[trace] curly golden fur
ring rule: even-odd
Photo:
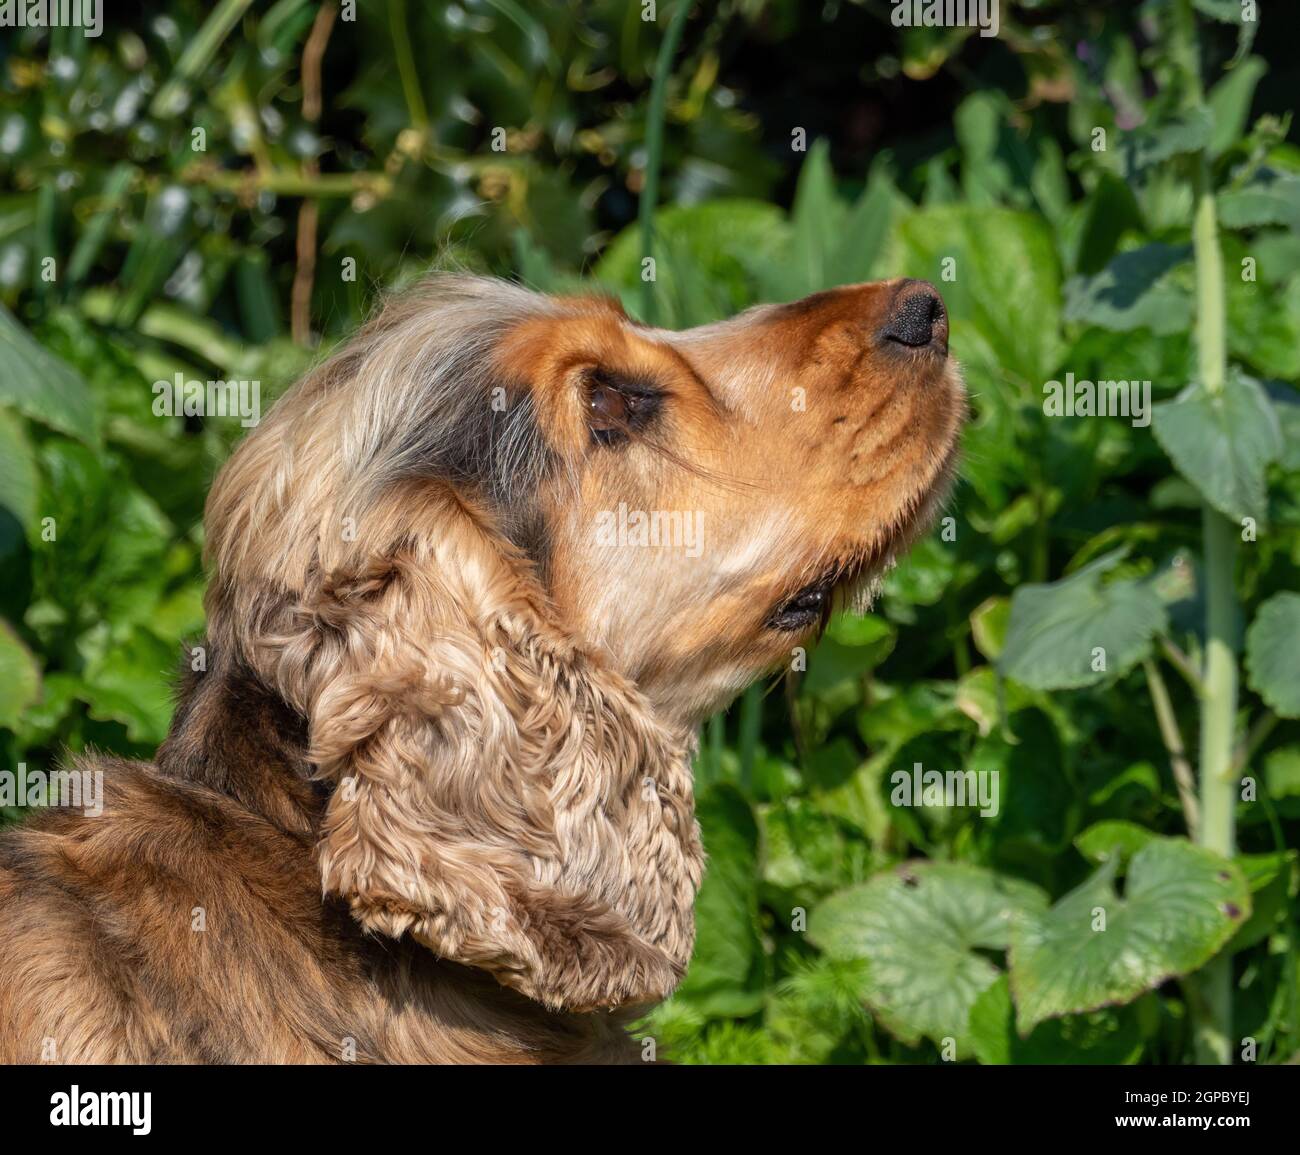
[[[207,503],[208,637],[191,658],[171,732],[153,765],[82,757],[108,779],[102,817],[48,810],[0,840],[0,1059],[11,1061],[539,1062],[635,1059],[625,1023],[674,989],[689,963],[703,857],[694,815],[690,767],[695,725],[814,634],[832,597],[860,601],[944,499],[965,403],[937,293],[916,281],[853,286],[680,334],[642,327],[605,299],[547,298],[492,279],[438,275],[391,301],[352,341],[286,394],[220,472]],[[699,548],[609,539],[592,525],[624,509],[687,512],[706,532]],[[891,319],[926,314],[928,343]]]

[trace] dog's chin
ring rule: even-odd
[[[888,573],[917,541],[928,532],[948,499],[955,483],[959,448],[954,440],[935,470],[933,478],[919,490],[916,496],[902,507],[894,519],[872,543],[861,558],[837,584],[834,593],[834,607],[856,615],[867,614],[872,608]]]

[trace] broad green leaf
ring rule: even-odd
[[[40,672],[35,658],[7,621],[0,619],[0,727],[15,728],[26,710],[38,697],[40,690]]]
[[[1293,380],[1300,379],[1300,276],[1275,288],[1262,280],[1246,281],[1230,274],[1226,279],[1227,331],[1229,357],[1252,370],[1254,376]],[[1227,269],[1240,269],[1242,258],[1255,256],[1255,246],[1230,235],[1222,238],[1223,254]],[[1293,388],[1284,387],[1293,401],[1300,398]],[[1261,265],[1267,257],[1260,253]]]
[[[88,443],[94,443],[98,437],[96,401],[88,386],[78,372],[38,344],[4,307],[0,305],[0,403],[11,405],[25,416]]]
[[[793,242],[788,264],[791,295],[800,297],[828,287],[832,254],[843,241],[842,231],[846,209],[835,193],[835,180],[829,157],[829,140],[820,136],[813,144],[802,165],[791,213]]]
[[[1168,117],[1151,126],[1146,126],[1126,136],[1123,141],[1123,153],[1127,175],[1130,179],[1144,169],[1175,156],[1199,151],[1209,144],[1213,128],[1213,118],[1208,108],[1199,105],[1185,112]]]
[[[1126,332],[1145,327],[1157,334],[1170,334],[1188,331],[1192,317],[1192,294],[1188,285],[1178,279],[1178,271],[1187,264],[1192,252],[1189,245],[1148,244],[1116,255],[1102,271],[1093,276],[1072,278],[1065,286],[1065,319],[1116,331]]]
[[[1077,797],[1065,770],[1059,734],[1047,713],[1041,709],[1008,709],[1005,724],[978,740],[963,760],[960,769],[976,773],[975,784],[983,793],[978,802],[981,828],[991,829],[996,861],[1020,862],[1026,852],[1043,861],[1055,860],[1067,847],[1070,833],[1076,824],[1072,819]],[[1014,700],[1016,687],[1012,682],[1006,697]]]
[[[962,863],[911,862],[834,895],[816,906],[810,915],[808,938],[834,958],[867,960],[866,1001],[885,1026],[904,1043],[914,1044],[924,1036],[938,1043],[947,1036],[957,1040],[959,1056],[970,1054],[967,1026],[974,1000],[1000,977],[1000,971],[981,951],[1005,949],[1012,924],[1019,918],[1045,910],[1047,900],[1037,887]]]
[[[830,286],[867,281],[874,276],[877,261],[902,209],[902,199],[895,186],[892,173],[884,163],[877,161],[872,167],[862,194],[845,219],[840,236],[831,251],[826,267],[826,283]]]
[[[1300,593],[1284,592],[1274,596],[1261,606],[1247,634],[1246,643],[1246,663],[1250,684],[1279,716],[1290,718],[1300,717]]]
[[[1134,580],[1117,580],[1103,586],[1101,577],[1120,562],[1122,550],[1101,557],[1067,578],[1054,583],[1021,585],[1014,593],[1004,649],[998,659],[998,668],[1003,675],[1036,689],[1053,690],[1083,687],[1126,672],[1146,654],[1151,638],[1166,627],[1166,610],[1150,584]]]
[[[0,408],[0,507],[9,510],[25,529],[30,531],[36,519],[36,506],[39,483],[34,454],[23,421],[8,409]]]
[[[1005,723],[1012,714],[1039,704],[1042,696],[1015,683],[1000,679],[992,666],[980,665],[968,672],[958,683],[954,703],[961,713],[975,722],[981,737],[988,737],[999,723]]]
[[[1279,224],[1300,231],[1300,177],[1288,174],[1280,175],[1269,172],[1242,188],[1225,190],[1217,198],[1219,218],[1224,227],[1238,229],[1250,229]]]
[[[1154,435],[1181,473],[1215,509],[1234,520],[1251,517],[1261,524],[1267,520],[1266,466],[1280,455],[1282,447],[1278,417],[1259,383],[1233,367],[1223,391],[1213,396],[1200,382],[1189,385],[1174,400],[1154,405],[1152,423]]]
[[[859,678],[868,671],[873,670],[891,654],[899,632],[884,619],[874,615],[835,614],[826,632],[809,657],[809,669],[799,689],[803,695],[825,695],[842,682]]]
[[[910,605],[933,605],[940,601],[954,576],[956,565],[955,552],[933,535],[922,539],[889,571],[882,590],[887,598],[900,600]]]
[[[697,898],[697,939],[687,974],[673,1000],[686,1002],[705,1016],[742,1017],[754,1013],[762,1003],[760,975],[762,952],[757,930],[758,827],[747,799],[732,786],[723,784],[706,789],[698,798],[697,811],[709,864]]]
[[[1074,845],[1085,858],[1096,866],[1117,857],[1122,862],[1127,862],[1139,850],[1158,836],[1153,832],[1135,823],[1124,820],[1105,820],[1092,825],[1075,837]]]
[[[114,721],[123,724],[131,741],[155,747],[166,737],[173,709],[171,688],[180,659],[179,650],[137,627],[123,639],[112,644],[103,654],[88,661],[80,695],[87,704],[92,717],[102,721]]]
[[[88,580],[106,541],[109,505],[112,499],[111,482],[101,456],[80,442],[54,437],[41,446],[38,454],[42,483],[37,513],[40,518],[51,517],[52,536],[33,543],[33,580],[38,596],[51,599],[66,610],[74,611],[84,600]]]
[[[695,275],[713,287],[722,313],[734,312],[754,302],[761,268],[775,264],[777,256],[785,251],[790,229],[781,208],[764,202],[738,199],[721,199],[700,204],[667,206],[655,213],[654,224],[658,242],[656,276],[661,292],[674,285],[674,256],[689,256]],[[604,284],[631,292],[626,301],[634,305],[642,283],[642,253],[638,227],[634,224],[623,230],[611,243],[596,267],[596,278]]]
[[[1240,855],[1234,860],[1241,870],[1251,891],[1252,912],[1225,949],[1230,953],[1237,953],[1267,938],[1277,924],[1279,916],[1287,907],[1297,856],[1297,851],[1288,850],[1268,854]]]
[[[969,1030],[976,1056],[983,1065],[1010,1065],[1076,1064],[1115,1065],[1135,1062],[1143,1049],[1136,1013],[1128,1008],[1110,1009],[1043,1022],[1024,1039],[1016,1030],[1014,1008],[1006,975],[1000,977],[977,998],[971,1010]]]
[[[104,614],[115,623],[147,622],[158,602],[167,579],[163,563],[174,528],[150,498],[133,485],[112,492],[107,513],[107,532],[93,574],[89,575],[88,592],[103,608]]]
[[[796,904],[803,905],[812,897],[834,888],[866,880],[871,874],[872,857],[870,844],[845,823],[823,812],[811,800],[795,798],[762,808],[763,878],[767,886],[791,893]]]
[[[1010,600],[1004,597],[996,596],[987,599],[970,612],[970,621],[973,640],[980,653],[989,661],[996,661],[1003,650],[1010,618]]]
[[[876,614],[859,615],[841,611],[831,617],[824,636],[850,647],[876,647],[880,649],[880,659],[888,655],[897,632],[894,626],[883,617]]]
[[[1269,752],[1264,761],[1264,775],[1270,797],[1277,799],[1283,798],[1300,797],[1300,745],[1292,745],[1279,748]]]
[[[1258,8],[1252,7],[1253,15],[1247,20],[1246,10],[1240,0],[1192,0],[1193,7],[1204,14],[1223,23],[1237,26],[1239,30],[1237,50],[1233,62],[1239,64],[1244,60],[1255,40],[1260,24]]]
[[[1127,1003],[1166,980],[1195,971],[1217,953],[1251,914],[1250,890],[1239,867],[1207,849],[1174,839],[1157,839],[1136,852],[1129,865],[1122,897],[1114,885],[1121,861],[1113,856],[1082,884],[1039,917],[1019,920],[1011,926],[1010,977],[1020,1033],[1025,1036],[1044,1020]]]
[[[1114,255],[1117,244],[1126,231],[1141,228],[1142,222],[1140,208],[1130,184],[1114,173],[1103,171],[1098,176],[1097,183],[1089,195],[1079,243],[1076,266],[1079,273],[1090,275],[1099,273]]]
[[[1242,135],[1248,122],[1255,88],[1269,66],[1260,57],[1251,57],[1240,62],[1226,73],[1213,87],[1207,97],[1207,104],[1212,114],[1214,125],[1209,144],[1210,155],[1215,158],[1234,144]]]

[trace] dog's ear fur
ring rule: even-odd
[[[491,971],[500,981],[553,1009],[581,1010],[651,1002],[670,994],[685,969],[693,943],[693,900],[703,864],[692,801],[688,747],[658,724],[634,688],[581,653],[550,622],[526,560],[485,524],[490,517],[439,483],[423,482],[397,490],[364,516],[352,547],[297,597],[266,597],[237,631],[244,656],[309,722],[310,760],[334,788],[321,829],[319,858],[324,890],[344,897],[362,926],[391,936],[409,933],[442,957]]]
[[[363,925],[394,936],[408,932],[443,957],[493,971],[502,982],[553,1008],[584,1009],[657,1000],[672,991],[688,962],[693,938],[692,904],[702,865],[692,808],[688,754],[649,717],[631,687],[593,665],[547,625],[521,558],[487,533],[460,501],[448,496],[417,506],[403,496],[400,506],[430,519],[424,527],[407,525],[395,549],[323,582],[309,626],[320,638],[310,700],[311,758],[336,785],[321,834],[320,861],[325,889],[345,896]]]

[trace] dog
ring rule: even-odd
[[[353,339],[286,393],[219,471],[205,510],[208,637],[188,650],[172,729],[151,764],[86,754],[73,766],[104,772],[102,816],[49,808],[0,837],[0,1060],[79,1063],[614,1062],[640,1059],[627,1025],[673,991],[689,963],[703,856],[693,810],[691,762],[698,723],[814,639],[834,605],[866,605],[886,568],[927,527],[951,488],[966,400],[941,297],[927,282],[898,280],[843,287],[679,333],[644,326],[604,297],[547,297],[499,280],[442,273],[389,300]]]

